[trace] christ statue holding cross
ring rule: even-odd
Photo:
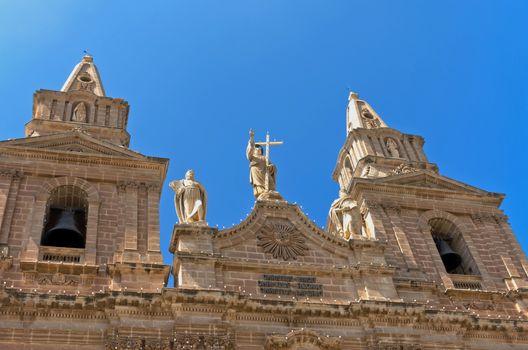
[[[246,152],[246,156],[250,163],[250,182],[253,186],[253,191],[256,199],[282,199],[276,191],[276,167],[271,162],[269,158],[270,146],[283,144],[283,141],[270,141],[269,133],[266,134],[266,142],[254,142],[254,132],[250,129],[249,133],[250,137]],[[265,155],[263,155],[263,145],[266,149]]]

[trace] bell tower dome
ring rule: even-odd
[[[97,68],[93,61],[93,57],[86,54],[74,68],[60,91],[46,90],[37,90],[34,95],[32,120],[26,124],[25,131],[26,137],[39,136],[80,129],[95,137],[121,146],[128,147],[130,140],[130,135],[126,130],[129,108],[128,102],[120,98],[107,97]]]

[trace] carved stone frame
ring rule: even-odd
[[[28,222],[27,231],[27,238],[22,256],[22,260],[27,262],[31,261],[35,262],[39,260],[40,243],[46,211],[47,202],[50,197],[52,190],[58,187],[68,185],[78,187],[86,192],[88,201],[88,212],[86,234],[86,242],[82,262],[87,265],[96,265],[96,251],[100,198],[97,190],[94,186],[84,179],[73,177],[59,177],[45,181],[35,196],[32,208],[31,218]]]
[[[421,214],[418,223],[419,227],[423,235],[425,243],[426,243],[429,249],[430,255],[434,263],[444,285],[446,289],[455,289],[452,276],[457,276],[450,274],[446,271],[431,234],[431,227],[429,224],[429,220],[438,218],[450,221],[457,229],[460,233],[475,263],[478,267],[483,284],[490,279],[484,263],[483,263],[470,235],[470,230],[471,226],[463,222],[463,218],[460,218],[450,213],[439,210],[429,210]]]

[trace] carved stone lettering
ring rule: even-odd
[[[258,285],[261,293],[266,294],[288,295],[293,296],[304,296],[319,297],[323,295],[323,284],[317,283],[316,278],[311,276],[302,276],[280,275],[264,274],[263,279],[258,281]]]

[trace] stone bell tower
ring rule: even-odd
[[[351,241],[371,238],[386,242],[385,260],[395,269],[394,283],[399,296],[404,301],[439,303],[442,307],[465,311],[479,299],[476,308],[484,307],[488,316],[495,314],[498,318],[507,309],[517,309],[521,314],[527,315],[528,263],[508,223],[507,218],[499,208],[505,195],[485,191],[454,180],[440,174],[437,166],[428,161],[423,149],[423,137],[403,133],[389,127],[366,101],[359,99],[357,94],[351,92],[347,109],[347,138],[339,154],[333,177],[340,187],[341,197],[333,206],[327,230],[330,235],[342,235]],[[343,222],[334,222],[346,219],[344,212],[356,209],[364,229],[351,235]],[[348,200],[355,205],[338,207]],[[355,217],[349,216],[351,222]]]
[[[61,290],[65,293],[76,292],[80,294],[101,291],[160,291],[168,279],[169,267],[163,264],[159,240],[159,197],[168,166],[168,159],[145,156],[129,149],[130,136],[126,129],[129,107],[125,100],[106,96],[100,76],[91,56],[87,55],[76,65],[60,91],[39,90],[35,93],[32,119],[26,125],[24,138],[0,142],[0,245],[2,254],[0,272],[4,286],[22,291]]]
[[[70,130],[75,127],[79,127],[100,139],[114,144],[129,147],[130,136],[126,130],[129,108],[128,104],[124,99],[107,97],[98,71],[91,56],[85,55],[80,63],[76,65],[60,91],[38,90],[34,95],[33,118],[26,126],[25,131],[26,137],[47,135]]]
[[[354,177],[371,178],[384,177],[393,172],[406,172],[412,167],[436,172],[436,165],[429,163],[423,150],[424,139],[420,136],[405,134],[388,127],[382,119],[366,101],[360,100],[356,93],[350,93],[346,114],[347,124],[347,137],[346,142],[339,155],[338,162],[333,175],[334,180],[338,181],[341,189],[348,190]]]

